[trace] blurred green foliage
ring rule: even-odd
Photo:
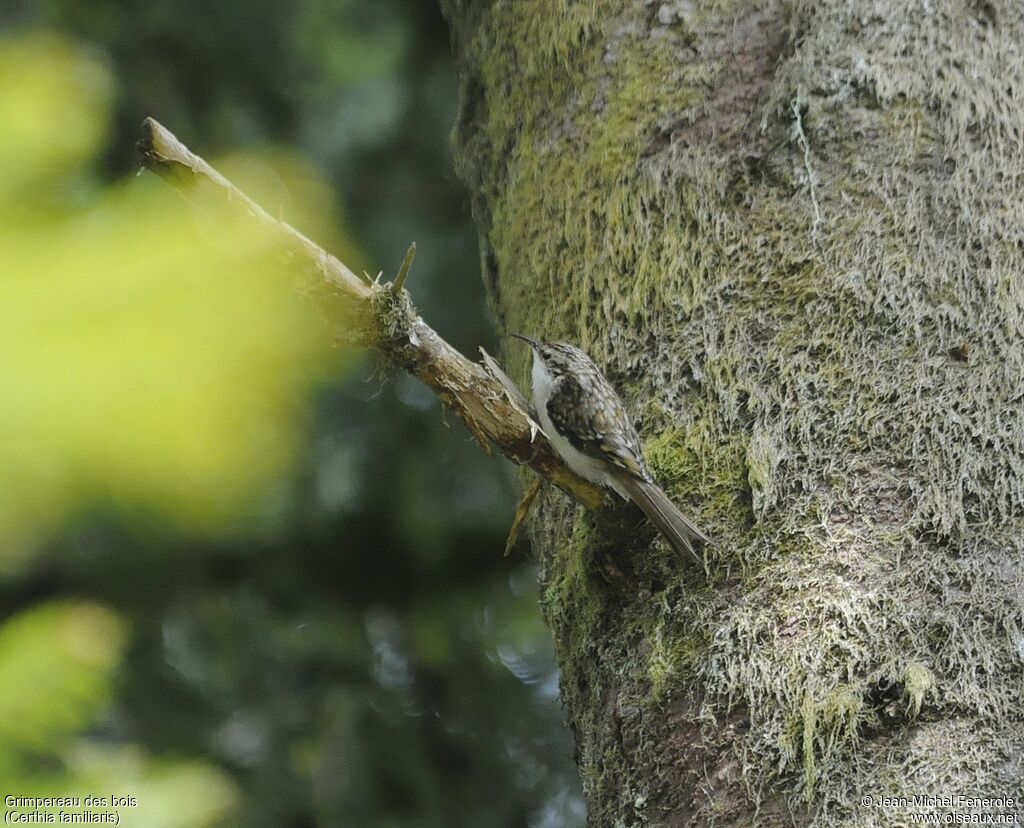
[[[131,794],[139,804],[120,813],[129,825],[558,826],[582,825],[582,808],[560,709],[550,645],[537,610],[531,567],[499,556],[512,509],[511,469],[480,453],[460,426],[448,428],[435,399],[408,377],[379,377],[373,362],[326,349],[334,337],[321,312],[283,280],[274,251],[210,205],[189,206],[160,181],[134,177],[133,144],[145,114],[158,117],[262,202],[359,268],[393,274],[410,239],[420,243],[409,289],[432,323],[467,352],[492,343],[464,197],[454,182],[446,141],[456,97],[444,23],[430,3],[236,0],[15,0],[0,11],[7,33],[0,50],[0,323],[0,457],[0,787],[5,795]]]
[[[10,555],[99,496],[109,503],[151,508],[192,529],[212,529],[231,519],[255,493],[275,482],[292,459],[312,383],[329,375],[329,332],[310,324],[311,312],[282,276],[276,243],[228,213],[225,204],[187,204],[167,187],[151,179],[103,189],[70,212],[27,197],[26,192],[54,192],[98,147],[106,119],[104,70],[51,35],[22,38],[0,48],[0,88],[9,89],[0,129],[16,139],[0,146],[0,213],[8,216],[0,260],[0,331],[0,363],[6,366],[0,429],[0,537],[8,542],[0,554],[0,568],[11,565]],[[47,134],[68,114],[68,129],[58,129],[55,142]],[[290,191],[307,177],[292,168]],[[21,77],[31,78],[29,90],[18,88]]]

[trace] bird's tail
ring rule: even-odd
[[[710,543],[709,538],[679,511],[656,483],[646,481],[632,475],[624,475],[618,480],[626,490],[631,500],[636,503],[679,554],[686,552],[699,561],[693,542]]]

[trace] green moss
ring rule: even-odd
[[[663,615],[655,610],[648,616],[642,616],[634,619],[636,634],[650,639],[650,650],[647,659],[647,674],[650,684],[650,702],[659,707],[677,691],[686,689],[689,675],[706,653],[707,641],[699,630],[693,631],[671,630],[667,627]],[[653,624],[655,631],[651,636],[647,632]]]
[[[649,661],[649,673],[651,684],[651,691],[654,702],[661,703],[665,698],[667,685],[674,672],[674,667],[664,650],[659,649],[653,653]]]
[[[924,699],[935,687],[936,682],[934,674],[923,664],[919,662],[910,662],[906,667],[904,673],[904,681],[905,691],[908,701],[908,714],[915,718],[920,712]]]
[[[593,562],[594,554],[590,521],[583,509],[577,509],[571,541],[564,554],[552,563],[552,568],[546,578],[545,605],[554,609],[557,614],[556,620],[566,637],[564,650],[567,657],[580,657],[587,651],[588,637],[595,628],[602,605],[602,596],[596,585],[597,576]]]
[[[682,59],[691,37],[681,28],[655,35],[632,29],[594,2],[530,2],[528,10],[517,4],[497,4],[493,13],[478,24],[467,42],[476,72],[477,106],[486,108],[486,118],[476,120],[462,157],[463,174],[486,190],[500,186],[486,201],[491,224],[487,241],[502,272],[502,291],[508,291],[512,307],[533,308],[539,315],[524,322],[530,329],[587,340],[597,313],[635,313],[646,305],[651,291],[660,292],[665,276],[657,249],[666,244],[680,250],[693,240],[681,235],[666,237],[650,232],[664,206],[657,203],[657,190],[637,165],[637,147],[660,141],[676,126],[694,118],[720,70],[715,63]],[[611,304],[596,308],[593,301],[619,273],[630,273],[628,294],[605,293]],[[534,289],[537,278],[547,287],[542,302],[521,303],[515,298],[520,288]],[[565,319],[577,319],[572,333],[563,327]],[[666,83],[650,84],[651,76],[665,76]],[[541,111],[534,104],[542,99],[549,104]],[[595,189],[594,181],[616,184]],[[646,194],[650,205],[637,203]]]
[[[690,434],[680,429],[670,429],[660,433],[644,445],[645,456],[652,471],[662,481],[674,481],[697,478],[703,464],[701,458],[691,443]]]
[[[864,698],[866,687],[861,685],[843,685],[834,686],[822,699],[817,698],[809,685],[805,688],[798,708],[793,715],[794,724],[799,722],[800,742],[800,754],[802,762],[803,794],[805,801],[813,801],[818,781],[819,763],[830,764],[857,747],[858,729],[865,709]],[[789,754],[794,755],[792,740],[787,737],[782,743]]]

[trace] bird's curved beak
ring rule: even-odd
[[[509,335],[513,337],[521,340],[525,342],[529,345],[534,349],[539,349],[539,342],[532,338],[516,333],[510,333]]]

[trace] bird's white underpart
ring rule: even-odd
[[[598,459],[589,456],[575,448],[569,440],[560,434],[553,424],[547,410],[547,404],[554,390],[554,379],[537,350],[533,348],[532,387],[534,404],[540,424],[546,436],[558,454],[574,472],[595,485],[610,487],[624,499],[630,499],[626,490],[608,469],[608,464]]]

